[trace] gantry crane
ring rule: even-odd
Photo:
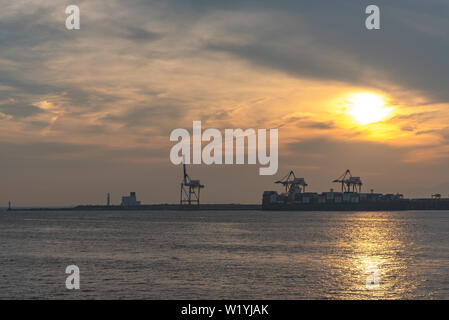
[[[306,186],[308,186],[304,178],[296,178],[296,177],[293,171],[290,171],[288,175],[284,176],[282,179],[275,182],[281,184],[285,187],[285,191],[288,196],[288,197],[291,201],[293,199],[295,194],[306,191],[305,190]]]
[[[180,206],[187,205],[195,205],[200,206],[200,190],[205,187],[200,182],[200,180],[192,180],[187,173],[186,168],[185,159],[183,155],[183,172],[184,174],[182,183],[181,181],[180,200]]]
[[[342,192],[361,192],[362,182],[360,178],[361,177],[353,177],[349,169],[347,169],[343,175],[333,181],[335,183],[341,183],[341,188]]]

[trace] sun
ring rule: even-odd
[[[367,93],[359,93],[351,96],[347,99],[348,103],[347,113],[354,118],[355,121],[362,125],[365,125],[381,121],[387,118],[390,114],[393,108],[385,106],[385,102],[381,96],[375,94]]]

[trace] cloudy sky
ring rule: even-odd
[[[273,182],[293,169],[298,176],[305,177],[312,191],[323,191],[333,187],[331,182],[348,168],[364,180],[364,190],[374,189],[380,192],[400,192],[408,196],[428,196],[433,192],[449,195],[449,2],[445,0],[415,0],[375,1],[381,11],[381,30],[367,30],[365,8],[374,1],[216,1],[72,0],[68,1],[0,0],[0,207],[10,200],[17,205],[68,205],[105,202],[107,192],[111,193],[113,202],[119,204],[120,196],[133,190],[144,203],[177,202],[182,175],[181,168],[170,163],[170,132],[176,128],[192,129],[192,120],[202,120],[203,128],[279,128],[279,172],[274,176],[258,176],[258,165],[209,166],[199,165],[189,167],[191,176],[205,183],[203,203],[258,203],[264,190],[277,189]],[[352,114],[354,96],[367,94],[381,99],[388,114],[378,121],[365,123]],[[81,11],[81,30],[70,31],[65,28],[65,7],[77,4]]]

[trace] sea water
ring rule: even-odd
[[[247,211],[57,211],[14,212],[0,211],[0,299],[276,299],[449,299],[449,211],[366,212],[281,212]],[[65,271],[68,265],[77,265],[80,271],[80,290],[67,290],[65,283],[68,276]],[[374,287],[373,277],[379,282]]]

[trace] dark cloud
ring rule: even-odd
[[[2,93],[3,97],[7,96],[9,97],[16,96],[19,92],[20,94],[37,95],[43,95],[53,91],[55,88],[55,86],[44,83],[41,81],[31,80],[26,78],[25,72],[17,72],[21,70],[9,70],[4,67],[0,63],[0,85],[4,85],[18,90],[18,92],[4,91]],[[35,62],[38,64],[40,62]]]
[[[36,55],[30,50],[34,47],[50,41],[54,41],[62,38],[66,35],[64,28],[48,21],[49,20],[43,18],[48,17],[52,14],[53,8],[48,7],[46,8],[41,7],[30,13],[25,13],[9,17],[3,18],[0,21],[0,45],[2,48],[2,56],[6,56],[14,58]],[[16,47],[20,46],[24,49],[20,51],[7,50],[11,47]]]
[[[415,128],[411,126],[405,126],[401,127],[401,130],[404,131],[410,132],[415,130]]]
[[[120,123],[128,127],[136,127],[156,125],[162,125],[164,121],[176,120],[182,118],[182,107],[178,106],[150,106],[148,107],[142,107],[130,109],[123,113],[119,114],[111,114],[103,117],[98,120],[102,121]]]
[[[438,133],[438,130],[421,130],[423,131],[418,131],[414,134],[418,135],[429,134],[434,133]]]
[[[325,130],[332,129],[336,127],[334,122],[330,121],[326,122],[314,121],[300,121],[297,126],[300,128],[307,128]]]
[[[138,41],[152,41],[160,38],[161,37],[159,34],[146,30],[142,28],[134,27],[128,27],[124,30],[126,30],[123,35],[126,39],[130,39]]]
[[[0,104],[0,112],[6,114],[11,115],[18,118],[22,118],[31,116],[42,112],[42,110],[37,107],[30,105],[24,105],[16,103],[14,104]]]
[[[410,88],[423,94],[432,102],[449,102],[449,92],[446,87],[449,80],[449,38],[443,30],[449,30],[449,3],[436,0],[423,2],[414,1],[379,1],[375,3],[381,7],[381,30],[369,31],[364,28],[364,8],[371,2],[363,1],[313,2],[297,1],[293,4],[289,1],[264,2],[258,5],[253,1],[243,3],[254,5],[254,10],[273,13],[273,18],[257,22],[258,29],[244,23],[228,27],[228,40],[212,39],[205,43],[205,49],[226,52],[245,59],[259,66],[280,70],[294,75],[324,80],[343,81],[356,85],[360,84],[380,88],[388,91],[390,83],[406,88]],[[234,32],[236,40],[243,34],[250,40],[244,42],[229,40]],[[285,14],[282,18],[275,18],[278,12]]]
[[[434,119],[437,114],[437,112],[422,112],[399,115],[395,116],[388,120],[390,122],[394,123],[398,120],[417,121],[421,122],[429,120]]]

